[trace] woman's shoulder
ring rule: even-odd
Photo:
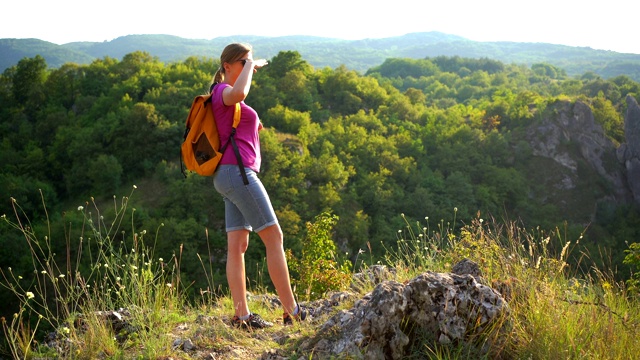
[[[221,91],[228,87],[231,87],[231,85],[227,83],[221,82],[222,83],[218,83],[212,84],[210,89],[212,93],[216,92]]]
[[[216,83],[218,84],[213,84],[211,87],[211,93],[213,98],[216,99],[222,100],[224,90],[229,87],[230,87],[230,85],[226,83]]]

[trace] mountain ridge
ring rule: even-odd
[[[640,82],[640,54],[619,53],[614,51],[545,43],[497,42],[482,42],[470,40],[459,36],[437,32],[420,32],[385,38],[372,38],[353,40],[300,35],[273,37],[254,35],[239,35],[219,37],[211,39],[188,39],[172,35],[128,35],[101,42],[73,42],[60,45],[37,39],[0,39],[0,69],[4,71],[25,57],[43,56],[50,67],[56,68],[68,62],[86,64],[100,58],[109,57],[120,59],[126,54],[136,51],[144,51],[164,62],[182,61],[190,56],[213,58],[217,56],[226,44],[233,42],[247,42],[253,45],[259,57],[271,58],[281,51],[298,51],[306,61],[316,68],[328,67],[335,68],[343,65],[350,69],[364,73],[369,69],[382,63],[388,58],[413,58],[418,59],[441,56],[456,56],[468,58],[489,58],[508,63],[515,63],[529,66],[536,63],[547,63],[564,69],[569,76],[578,76],[590,71],[604,78],[625,75]]]

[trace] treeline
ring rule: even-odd
[[[325,211],[339,216],[333,238],[343,255],[352,259],[361,250],[371,251],[367,262],[382,258],[408,224],[438,232],[446,228],[456,228],[474,218],[511,216],[527,225],[551,230],[561,225],[573,240],[584,230],[584,223],[565,223],[570,216],[529,195],[533,183],[523,164],[533,156],[518,136],[520,130],[543,117],[548,106],[559,99],[580,99],[591,105],[597,120],[615,142],[624,142],[623,121],[626,94],[640,96],[640,85],[624,75],[606,81],[592,73],[570,79],[562,69],[543,63],[528,68],[487,59],[444,57],[421,59],[390,59],[362,75],[345,67],[314,69],[296,52],[281,52],[255,74],[253,90],[246,101],[260,113],[265,128],[261,133],[263,157],[262,180],[269,191],[285,234],[285,246],[296,255],[304,245],[306,223]],[[1,213],[13,218],[15,207],[37,235],[51,234],[50,242],[60,257],[75,259],[72,255],[80,240],[76,235],[83,220],[77,206],[89,208],[108,219],[116,204],[136,186],[130,199],[131,227],[122,233],[122,242],[132,241],[131,232],[145,231],[154,237],[155,254],[166,259],[173,254],[181,258],[181,274],[195,292],[208,285],[202,278],[203,266],[214,268],[216,283],[224,285],[225,238],[222,200],[213,188],[211,179],[191,175],[184,179],[180,171],[179,151],[187,110],[194,96],[207,91],[218,60],[192,57],[184,61],[166,64],[144,52],[133,52],[119,60],[107,57],[82,66],[70,63],[50,70],[42,57],[25,58],[0,76],[0,165]],[[598,243],[622,254],[626,242],[639,234],[640,215],[623,209],[624,216],[590,227],[599,233]],[[18,271],[34,271],[23,238],[13,229],[0,225],[0,266]],[[255,280],[264,270],[260,246],[251,246],[247,258],[249,277]]]

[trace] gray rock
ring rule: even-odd
[[[321,326],[316,336],[304,342],[300,348],[314,354],[314,358],[333,357],[337,356],[370,359],[402,359],[407,355],[409,344],[419,336],[422,340],[426,334],[434,343],[447,344],[453,342],[471,342],[484,335],[489,339],[482,351],[487,352],[494,347],[510,325],[510,310],[507,303],[497,291],[480,283],[470,274],[461,275],[450,273],[426,272],[404,284],[391,280],[380,283],[372,292],[356,302],[352,308],[337,313]]]
[[[478,282],[483,282],[482,278],[482,274],[479,265],[472,261],[467,259],[463,259],[463,260],[454,265],[451,272],[458,275],[470,275],[474,277]]]
[[[548,105],[543,115],[529,124],[523,138],[531,152],[532,157],[527,157],[525,152],[521,152],[522,167],[536,179],[527,196],[542,204],[549,204],[560,213],[567,214],[572,222],[588,224],[596,220],[597,211],[603,206],[612,208],[640,203],[640,108],[633,97],[627,96],[628,107],[625,119],[625,143],[618,145],[606,135],[604,129],[595,119],[590,107],[582,101],[571,102],[559,100]]]
[[[640,107],[637,102],[632,96],[628,95],[626,99],[627,105],[627,112],[625,118],[625,137],[626,143],[621,145],[618,153],[618,157],[625,166],[627,173],[628,185],[633,195],[634,201],[640,205]]]

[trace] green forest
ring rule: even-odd
[[[588,224],[550,202],[531,195],[540,192],[530,165],[536,159],[522,137],[526,127],[544,118],[558,101],[582,101],[588,104],[610,138],[617,144],[624,142],[625,96],[640,97],[640,84],[625,75],[605,80],[592,72],[570,78],[563,69],[547,64],[517,65],[486,59],[439,57],[420,59],[391,58],[363,74],[345,67],[315,69],[296,51],[284,51],[269,59],[269,65],[255,73],[252,90],[246,102],[257,110],[265,127],[261,134],[263,166],[260,176],[270,194],[285,235],[285,246],[294,256],[303,250],[307,225],[323,212],[337,216],[332,237],[343,258],[351,260],[357,271],[357,254],[366,248],[373,258],[383,256],[409,221],[433,230],[456,229],[477,219],[517,220],[524,228],[563,232],[568,239],[584,238],[577,253],[604,254],[574,261],[588,269],[590,261],[616,269],[620,281],[630,278],[630,270],[623,262],[626,248],[640,237],[640,212],[633,206],[597,209],[598,219]],[[186,117],[193,98],[207,90],[219,61],[211,58],[195,57],[166,64],[145,52],[131,52],[120,60],[106,57],[85,65],[68,63],[52,70],[41,56],[23,59],[0,75],[0,216],[21,219],[36,234],[51,234],[51,245],[63,263],[84,240],[77,235],[84,223],[83,211],[93,212],[97,219],[107,218],[125,201],[129,203],[126,229],[153,246],[156,255],[165,259],[181,257],[180,275],[193,294],[208,286],[202,270],[202,257],[215,274],[214,282],[224,289],[226,244],[223,203],[208,177],[181,174],[179,151]],[[0,221],[0,268],[33,269],[24,235]],[[247,254],[247,270],[250,281],[264,268],[263,247],[255,236]],[[0,302],[10,304],[10,295],[0,291]],[[123,232],[117,241],[131,241],[131,234]]]

